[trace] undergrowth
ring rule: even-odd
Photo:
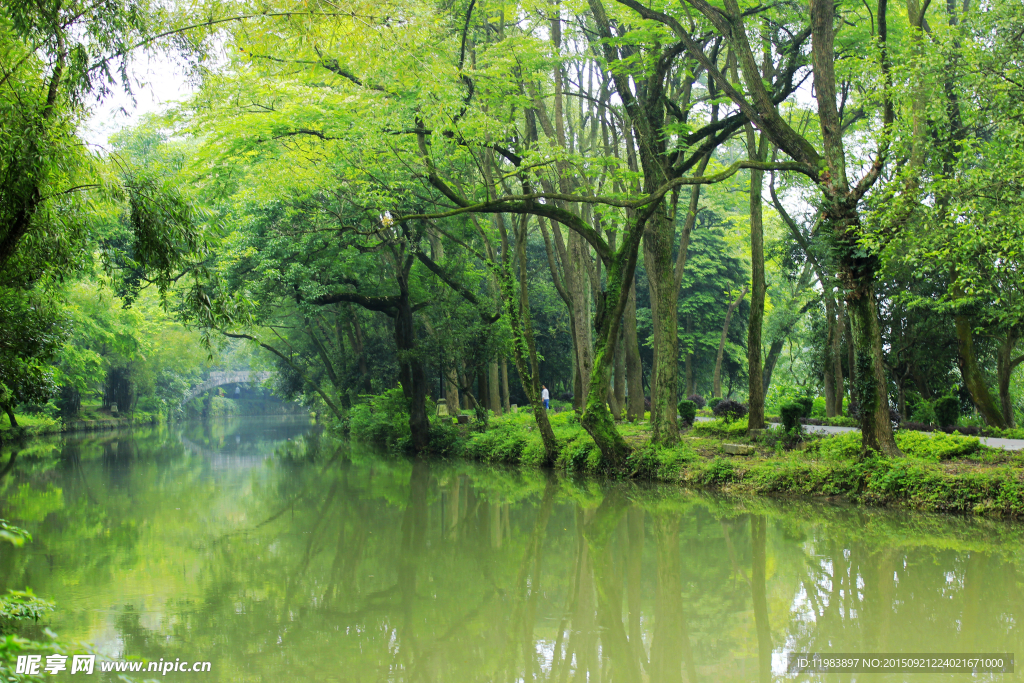
[[[894,438],[906,457],[890,458],[871,452],[861,459],[861,435],[854,431],[832,436],[804,432],[795,440],[772,439],[774,429],[764,433],[759,443],[747,438],[747,418],[698,422],[685,432],[679,444],[667,448],[649,443],[649,425],[620,425],[620,431],[633,448],[619,476],[673,482],[688,486],[761,494],[842,497],[852,501],[880,505],[898,505],[917,509],[1008,516],[1024,516],[1024,453],[987,448],[976,438],[955,434],[897,431]],[[454,426],[450,418],[432,418],[433,451],[443,457],[517,466],[538,467],[544,460],[543,445],[532,414],[526,411],[490,418],[486,431],[475,431],[471,425]],[[601,453],[580,424],[574,411],[549,414],[558,444],[555,468],[578,473],[601,473]],[[352,408],[351,421],[353,437],[380,436],[394,447],[407,438],[407,420],[403,411],[394,411],[401,394],[376,399]],[[729,456],[722,450],[726,442],[752,445],[755,451],[749,456]]]

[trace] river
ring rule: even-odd
[[[28,631],[41,638],[46,627],[66,638],[90,643],[109,657],[211,662],[209,673],[168,673],[158,679],[216,682],[434,682],[587,681],[607,683],[802,680],[887,681],[1008,680],[1009,674],[867,674],[786,676],[787,653],[1024,653],[1020,624],[1024,623],[1024,527],[1006,522],[847,506],[791,499],[739,498],[685,491],[673,486],[600,481],[474,465],[388,458],[329,440],[300,420],[272,417],[39,440],[26,447],[0,483],[0,516],[30,530],[35,540],[20,549],[0,548],[0,590],[31,588],[56,603],[56,611]],[[91,676],[61,674],[52,680],[92,680]]]

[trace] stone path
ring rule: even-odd
[[[987,437],[978,437],[982,444],[991,447],[1014,451],[1024,449],[1024,440]],[[859,431],[859,429],[850,427],[839,427],[815,425],[804,425],[804,429],[808,432],[812,433],[827,434],[838,434]],[[697,416],[696,421],[707,422],[712,421],[712,418]],[[769,423],[769,427],[772,428],[782,426],[777,423]],[[932,434],[935,432],[923,432],[926,434]]]

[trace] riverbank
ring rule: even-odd
[[[100,431],[118,429],[141,425],[157,424],[161,419],[161,415],[142,412],[137,412],[129,416],[119,417],[97,417],[67,421],[42,415],[23,415],[18,417],[18,426],[12,427],[6,416],[0,417],[0,443],[32,437],[64,433]]]
[[[798,440],[771,429],[755,440],[747,437],[745,419],[729,423],[716,419],[684,429],[679,445],[667,449],[651,445],[648,424],[620,425],[621,432],[634,449],[627,463],[626,476],[674,483],[688,487],[728,492],[823,498],[859,504],[1014,518],[1024,517],[1024,452],[985,447],[978,438],[952,434],[898,431],[895,439],[907,457],[894,459],[878,456],[860,460],[861,434],[854,432],[835,435],[805,434]],[[450,437],[445,449],[448,457],[536,467],[543,461],[543,446],[531,415],[524,412],[491,419],[488,430]],[[600,451],[579,424],[574,413],[552,415],[553,426],[561,447],[555,467],[568,471],[596,474],[600,469]],[[444,425],[438,426],[443,433],[450,430]]]

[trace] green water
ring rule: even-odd
[[[44,626],[116,658],[209,660],[210,673],[168,674],[160,680],[235,681],[569,682],[826,680],[845,681],[1015,680],[1014,675],[858,674],[786,678],[785,652],[1022,652],[1024,529],[1010,523],[847,507],[801,501],[709,496],[663,486],[612,484],[469,465],[389,459],[328,442],[302,422],[262,417],[177,430],[164,428],[38,443],[24,450],[0,483],[0,515],[32,531],[35,541],[21,550],[0,549],[0,589],[26,587],[56,602],[58,610],[31,632],[42,637]],[[77,673],[66,680],[104,680]]]

